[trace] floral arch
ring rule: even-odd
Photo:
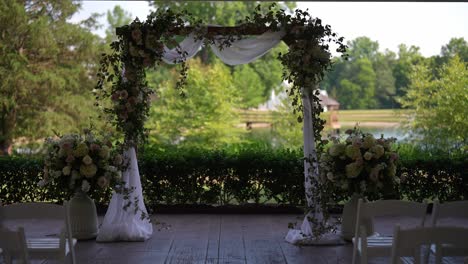
[[[111,44],[112,53],[102,55],[96,90],[97,106],[103,110],[108,120],[124,135],[125,157],[129,162],[129,166],[124,174],[124,181],[135,190],[132,194],[142,210],[146,213],[142,193],[135,151],[136,146],[145,142],[146,134],[144,125],[149,113],[151,89],[145,79],[145,68],[158,67],[164,62],[180,64],[180,77],[175,87],[183,94],[188,68],[186,60],[196,54],[202,45],[211,46],[214,53],[226,63],[233,65],[247,63],[261,56],[282,40],[290,47],[288,52],[279,56],[283,69],[283,79],[291,83],[291,87],[287,92],[292,99],[292,103],[299,122],[303,121],[305,194],[309,211],[305,218],[300,230],[290,230],[286,238],[290,242],[294,243],[313,238],[321,237],[334,227],[327,222],[328,218],[326,207],[329,201],[320,193],[320,182],[318,178],[317,149],[322,148],[321,132],[325,123],[319,116],[321,109],[318,96],[317,85],[331,65],[330,43],[336,43],[338,52],[344,54],[346,47],[343,43],[343,39],[334,34],[329,25],[322,25],[321,20],[310,16],[306,11],[296,10],[294,14],[289,14],[282,10],[276,11],[273,5],[264,11],[258,5],[251,17],[247,17],[234,27],[206,26],[186,12],[176,13],[168,10],[152,13],[144,23],[137,19],[130,24],[116,29],[118,40]],[[140,218],[133,213],[123,210],[123,197],[119,194],[114,194],[97,239],[101,241],[130,240],[146,240],[153,232],[148,219]],[[186,36],[185,40],[179,43],[175,40],[175,36]],[[241,59],[236,58],[244,53],[249,54]]]

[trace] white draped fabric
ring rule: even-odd
[[[211,45],[211,48],[214,54],[215,54],[225,63],[231,65],[247,64],[259,58],[265,54],[271,49],[277,45],[278,45],[282,38],[285,34],[284,29],[280,31],[274,32],[269,31],[255,38],[249,38],[243,39],[233,42],[231,46],[220,49],[219,46],[221,44],[219,40],[215,41],[215,45]]]
[[[312,197],[313,194],[311,189],[312,185],[309,178],[309,172],[312,172],[312,177],[317,178],[319,174],[317,161],[317,157],[315,141],[315,136],[313,126],[313,108],[314,104],[312,100],[312,89],[303,89],[302,93],[303,113],[303,132],[304,148],[303,146],[304,157],[310,158],[315,163],[311,164],[305,160],[304,163],[304,167],[305,183],[304,181],[306,201],[309,207],[313,207],[314,200]],[[322,220],[322,214],[319,207],[315,205],[315,211],[308,212],[303,221],[299,229],[290,229],[285,238],[287,242],[295,244],[328,245],[345,243],[339,234],[331,233],[324,234],[319,240],[315,239],[312,230],[311,224],[307,218],[314,216],[318,220]]]
[[[153,231],[152,224],[147,220],[141,220],[139,212],[135,214],[133,208],[126,210],[123,209],[125,201],[122,195],[114,193],[103,221],[98,234],[97,241],[101,242],[122,241],[143,241],[151,237]],[[231,46],[220,49],[216,45],[211,45],[212,50],[225,63],[231,65],[246,64],[262,56],[279,43],[284,35],[284,31],[267,32],[262,35],[252,38],[241,39],[233,42]],[[135,196],[138,200],[138,207],[146,213],[146,209],[144,205],[140,178],[135,150],[133,147],[124,152],[124,158],[130,165],[124,173],[123,178],[128,187],[134,187],[135,189],[131,195],[131,202]],[[179,44],[179,48],[170,49],[164,46],[163,61],[170,64],[178,63],[194,56],[200,49],[204,40],[196,40],[193,34],[188,36]]]
[[[179,44],[179,48],[181,52],[185,52],[185,56],[182,56],[176,48],[170,49],[164,46],[163,61],[168,64],[173,64],[181,62],[183,60],[189,59],[196,55],[202,46],[203,42],[203,39],[197,40],[195,39],[195,35],[192,33],[187,37]]]
[[[135,213],[133,205],[126,210],[123,209],[126,201],[122,195],[114,192],[112,198],[96,239],[99,242],[124,241],[143,241],[151,237],[154,228],[148,219],[141,220],[141,212]],[[122,176],[124,181],[126,182],[126,187],[135,188],[131,194],[130,201],[134,201],[135,196],[138,198],[138,208],[147,214],[147,211],[143,199],[141,183],[136,155],[135,148],[131,147],[124,152],[124,159],[128,165]]]
[[[247,64],[259,58],[265,54],[271,49],[280,43],[281,39],[285,34],[284,30],[274,32],[269,31],[254,38],[247,38],[238,40],[231,43],[232,46],[220,48],[219,47],[222,42],[222,38],[215,40],[215,44],[210,45],[211,48],[214,54],[222,60],[225,64],[232,65]],[[176,48],[170,49],[164,46],[163,61],[169,64],[174,64],[193,57],[199,51],[203,44],[203,40],[196,40],[194,34],[189,34],[179,45],[179,50],[185,52],[185,56],[179,53]]]

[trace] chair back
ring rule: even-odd
[[[399,263],[399,257],[405,256],[405,252],[408,252],[408,249],[413,249],[414,263],[420,263],[420,245],[439,244],[450,244],[454,246],[468,249],[468,228],[454,227],[420,227],[403,230],[399,225],[396,225],[394,231],[394,237],[392,251],[392,259],[391,263]]]
[[[70,251],[72,259],[72,263],[75,263],[75,250],[73,244],[73,239],[69,213],[69,203],[65,200],[63,206],[49,203],[19,203],[2,206],[0,208],[0,215],[2,219],[9,220],[15,219],[16,220],[28,220],[32,219],[39,220],[58,220],[64,224],[59,235],[60,240],[59,245],[60,251],[63,256],[60,257],[64,259],[67,245],[66,241],[68,240],[68,248]]]
[[[54,219],[59,220],[64,219],[65,215],[63,206],[49,203],[17,203],[13,204],[5,205],[0,207],[0,216],[4,219],[32,219],[30,218],[39,219]]]
[[[367,219],[371,219],[375,217],[388,216],[394,216],[413,217],[421,219],[420,225],[423,226],[425,221],[427,205],[425,202],[421,203],[409,201],[393,200],[381,200],[370,202],[365,202],[359,198],[358,203],[355,231],[355,238],[359,233],[359,228],[363,221]]]
[[[439,220],[445,218],[454,218],[454,219],[458,218],[468,219],[468,201],[457,201],[447,202],[440,204],[436,199],[433,204],[433,209],[431,217],[431,222],[432,226],[436,226]]]
[[[13,258],[19,259],[25,264],[29,263],[29,259],[28,255],[27,246],[25,235],[23,227],[20,227],[15,231],[2,227],[0,227],[0,247],[2,251],[6,263],[12,263]]]

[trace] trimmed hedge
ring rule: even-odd
[[[140,172],[144,189],[145,201],[150,207],[159,204],[214,204],[221,205],[255,203],[273,203],[293,205],[303,205],[304,199],[302,150],[247,149],[236,151],[190,149],[180,150],[147,150],[139,157]],[[400,198],[418,201],[437,198],[442,201],[468,199],[467,158],[463,157],[450,159],[437,157],[414,158],[401,156],[398,174],[404,176],[400,189]],[[14,157],[0,158],[0,200],[4,203],[35,201],[61,201],[69,197],[70,193],[55,188],[49,189],[42,189],[36,186],[42,172],[42,161],[28,158]],[[106,193],[92,193],[91,197],[100,203],[108,203],[111,192]]]

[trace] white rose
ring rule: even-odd
[[[86,155],[82,160],[83,163],[87,165],[88,165],[92,164],[93,160],[92,159],[89,155]]]
[[[62,170],[63,175],[67,176],[70,175],[71,171],[71,167],[69,166],[65,166]]]

